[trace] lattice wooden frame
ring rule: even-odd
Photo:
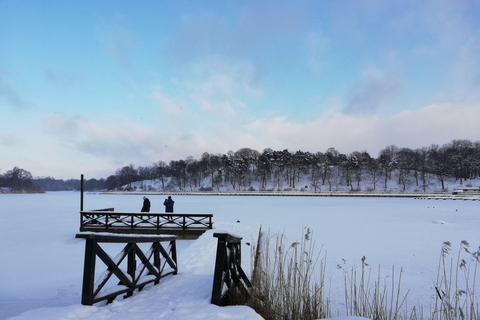
[[[82,299],[81,304],[90,305],[102,301],[112,302],[118,295],[125,294],[125,298],[131,296],[136,289],[140,291],[149,283],[159,284],[161,278],[178,272],[176,249],[176,236],[138,236],[105,234],[83,233],[76,235],[76,238],[82,238],[86,239]],[[125,243],[124,248],[113,258],[102,248],[101,243]],[[97,257],[106,265],[106,270],[95,281],[95,273]],[[118,286],[105,288],[106,284],[113,275],[119,280]],[[143,251],[138,245],[140,243],[152,243],[147,252]],[[127,270],[122,270],[119,266],[127,258]],[[167,249],[161,244],[167,242]]]

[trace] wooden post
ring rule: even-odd
[[[81,193],[80,200],[80,211],[83,211],[83,201],[84,185],[84,176],[85,175],[81,174],[81,180],[80,184],[81,182],[80,189]]]
[[[177,275],[178,273],[177,253],[176,245],[176,241],[171,240],[173,241],[170,242],[172,253],[172,260],[173,260],[175,264],[175,268],[174,275]]]
[[[133,283],[132,290],[128,291],[125,296],[125,297],[129,297],[133,295],[133,292],[137,283],[136,282],[136,246],[138,246],[134,243],[131,243],[131,247],[128,253],[127,260],[127,272],[131,277]]]
[[[85,255],[84,264],[84,272],[83,279],[82,294],[81,303],[84,305],[93,305],[94,289],[94,282],[96,255],[95,249],[97,244],[95,239],[86,239]]]
[[[233,236],[227,233],[214,233],[214,237],[218,238],[217,247],[217,251],[212,290],[211,303],[216,305],[223,306],[227,305],[231,303],[233,286],[235,286],[248,296],[248,287],[251,287],[251,283],[241,267],[241,237]]]
[[[218,237],[216,257],[216,262],[214,272],[213,286],[212,288],[211,303],[217,305],[221,305],[221,301],[223,285],[223,280],[224,264],[226,257],[225,252],[226,254],[226,236],[222,235]]]
[[[154,267],[155,267],[159,270],[160,274],[162,272],[161,267],[160,251],[159,248],[161,244],[159,243],[161,242],[157,242],[152,244],[152,247],[154,251],[153,262]],[[155,285],[159,284],[160,280],[160,278],[159,278],[155,280]]]

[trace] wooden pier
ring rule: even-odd
[[[212,223],[213,214],[205,213],[191,213],[187,214],[177,213],[142,213],[114,212],[113,208],[80,212],[80,232],[101,232],[130,234],[175,235],[180,239],[196,239],[207,230],[213,228],[213,221]]]

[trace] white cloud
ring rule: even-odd
[[[2,164],[6,169],[15,165],[30,171],[34,175],[49,175],[58,178],[70,178],[83,173],[88,177],[106,177],[122,166],[130,164],[137,166],[151,165],[160,160],[167,161],[183,159],[189,156],[199,158],[203,152],[222,153],[246,147],[261,151],[267,147],[277,150],[289,149],[291,151],[301,150],[315,152],[319,151],[323,152],[330,147],[334,147],[343,153],[366,150],[373,156],[378,156],[379,151],[389,145],[395,145],[412,149],[447,143],[454,139],[466,139],[477,141],[480,134],[478,123],[480,116],[480,106],[476,104],[444,104],[426,106],[417,110],[406,110],[389,117],[372,116],[368,117],[354,117],[337,112],[324,115],[307,122],[293,122],[280,117],[255,120],[246,125],[233,125],[224,121],[207,121],[197,128],[184,123],[186,129],[168,130],[161,126],[155,127],[148,127],[123,118],[90,118],[50,115],[44,119],[45,124],[57,123],[47,129],[51,134],[38,141],[25,141],[22,146],[10,145],[9,148],[22,148],[21,157],[17,151],[10,161]],[[13,141],[8,137],[2,137],[1,142],[9,144]]]
[[[254,66],[250,63],[230,60],[217,56],[212,56],[192,64],[192,69],[184,80],[178,79],[174,82],[180,94],[175,96],[166,94],[159,88],[154,88],[152,95],[155,101],[159,103],[163,113],[179,126],[187,130],[190,126],[195,127],[201,122],[215,122],[236,121],[243,122],[240,113],[248,111],[244,99],[261,96],[261,89],[257,81],[257,74]]]
[[[208,130],[196,129],[193,122],[202,122],[202,119],[192,117],[185,120],[181,126],[166,128],[162,126],[154,127],[145,126],[120,117],[100,118],[91,118],[51,114],[42,118],[43,130],[50,134],[42,138],[42,142],[38,145],[22,146],[31,148],[27,154],[31,152],[36,154],[38,163],[29,159],[15,160],[36,175],[53,175],[45,172],[54,172],[57,178],[71,177],[76,174],[84,173],[91,177],[104,177],[114,173],[116,169],[128,164],[141,165],[150,165],[160,160],[166,161],[184,159],[189,156],[200,157],[203,152],[225,153],[229,150],[254,145],[255,139],[247,133],[243,133],[236,127],[230,127],[224,123],[207,122]],[[0,143],[5,144],[12,142],[12,138],[1,136]]]
[[[85,120],[81,117],[76,116],[74,117],[69,117],[57,114],[47,114],[42,117],[42,123],[44,131],[50,134],[62,136],[71,136],[75,135],[78,131],[82,121]]]
[[[194,78],[190,73],[189,76],[193,78],[184,82],[186,86],[195,93],[210,96],[217,96],[248,95],[258,96],[261,92],[258,81],[259,75],[254,64],[246,61],[234,60],[216,55],[207,57],[196,62],[193,67]]]
[[[396,96],[400,88],[400,75],[396,72],[392,70],[381,70],[371,67],[366,69],[365,69],[361,78],[351,90],[349,101],[344,109],[344,113],[358,115],[367,115],[375,113],[383,106],[388,105],[391,100]]]
[[[179,98],[171,98],[163,93],[158,89],[153,89],[152,96],[156,102],[157,101],[160,106],[163,113],[167,116],[172,116],[176,117],[179,116],[183,116],[185,112],[184,109],[186,106],[185,102]]]
[[[379,151],[385,147],[393,144],[401,147],[416,148],[427,147],[433,144],[442,144],[447,143],[454,139],[469,139],[475,142],[480,136],[480,128],[477,123],[480,116],[480,105],[460,105],[446,104],[444,105],[432,105],[416,110],[407,110],[393,116],[385,118],[374,116],[357,118],[339,113],[319,118],[307,123],[292,123],[283,118],[278,118],[259,120],[252,123],[249,128],[257,138],[258,144],[275,149],[303,150],[315,152],[320,151],[324,152],[328,148],[333,146],[342,152],[347,153],[366,150],[373,156],[377,156]]]

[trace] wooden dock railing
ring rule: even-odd
[[[241,266],[241,242],[242,238],[231,235],[227,233],[214,233],[214,237],[218,238],[214,277],[212,290],[211,303],[217,305],[222,306],[229,305],[232,301],[232,296],[234,290],[242,295],[248,295],[248,288],[251,287],[251,283]]]
[[[176,234],[181,235],[186,233],[199,235],[208,229],[213,229],[213,221],[212,223],[213,214],[205,214],[201,213],[195,214],[169,213],[139,213],[113,212],[113,208],[108,209],[87,211],[80,211],[80,231],[107,232],[147,234]]]
[[[118,295],[125,294],[124,298],[131,296],[136,289],[141,290],[149,283],[159,284],[161,278],[171,274],[175,275],[178,271],[176,248],[176,236],[119,235],[107,234],[84,233],[76,235],[76,238],[82,238],[86,240],[82,294],[81,304],[89,305],[106,300],[111,303]],[[116,255],[105,252],[106,243],[125,244],[124,248]],[[95,274],[97,257],[105,264],[106,270],[95,280]],[[111,279],[114,275],[117,280]]]

